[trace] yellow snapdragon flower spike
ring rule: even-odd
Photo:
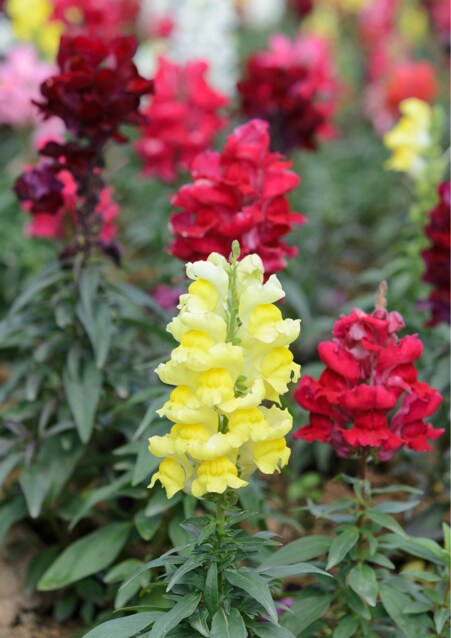
[[[280,408],[280,395],[287,391],[289,383],[300,378],[300,369],[288,347],[299,336],[300,320],[283,319],[281,310],[274,304],[285,296],[278,278],[273,275],[265,282],[262,261],[257,255],[249,255],[239,262],[236,245],[230,262],[214,252],[207,260],[187,264],[187,276],[193,280],[186,294],[180,296],[179,313],[166,328],[178,342],[168,362],[158,365],[156,372],[163,382],[176,386],[158,414],[174,422],[168,434],[149,438],[149,451],[162,459],[159,470],[152,478],[150,488],[159,480],[170,497],[182,490],[199,498],[245,486],[247,477],[258,469],[267,475],[279,470],[288,462],[290,451],[284,438],[292,427],[292,418],[288,411]]]
[[[402,115],[398,122],[391,131],[386,134],[383,139],[385,146],[394,153],[385,163],[385,167],[391,170],[405,172],[415,178],[420,178],[426,165],[426,156],[432,144],[431,132],[432,118],[432,110],[428,103],[416,98],[409,98],[400,103],[399,108]]]
[[[10,17],[13,29],[18,39],[26,41],[31,41],[37,44],[47,57],[54,58],[57,52],[61,35],[63,30],[63,23],[51,20],[51,16],[53,12],[53,6],[50,0],[7,0],[5,8],[8,15]]]

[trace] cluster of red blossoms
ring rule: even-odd
[[[269,50],[259,52],[253,55],[247,60],[245,78],[237,84],[241,96],[242,108],[245,115],[264,119],[270,123],[272,140],[276,148],[285,152],[298,148],[314,149],[319,138],[327,138],[334,134],[331,118],[336,106],[337,84],[327,42],[320,38],[312,35],[300,37],[293,41],[281,34],[276,34],[270,40]]]
[[[30,234],[57,238],[74,239],[75,244],[67,247],[63,254],[69,256],[81,251],[87,256],[91,247],[99,247],[117,260],[120,248],[110,241],[116,233],[113,221],[119,211],[111,198],[111,189],[105,186],[102,175],[104,145],[111,138],[118,142],[127,140],[119,131],[119,126],[125,123],[141,124],[145,117],[138,111],[141,96],[151,93],[154,85],[139,75],[132,58],[136,50],[136,40],[131,37],[118,37],[107,43],[97,39],[83,36],[64,36],[61,41],[58,59],[60,73],[45,80],[40,89],[44,100],[36,103],[45,118],[56,116],[62,119],[68,130],[75,137],[74,141],[49,141],[39,150],[40,162],[27,170],[17,180],[14,189],[23,207],[35,217],[27,229]]]
[[[139,0],[53,0],[54,10],[51,18],[65,24],[65,32],[72,35],[81,34],[91,37],[96,37],[101,31],[103,38],[112,38],[119,33],[130,32],[133,28],[139,12]]]
[[[421,356],[423,346],[416,334],[398,338],[396,334],[405,324],[398,312],[388,312],[383,308],[378,308],[371,315],[355,308],[349,316],[342,315],[333,328],[333,340],[320,343],[318,347],[319,355],[326,368],[317,381],[308,376],[304,376],[295,392],[295,398],[302,407],[310,412],[310,423],[297,431],[294,437],[311,441],[315,440],[331,444],[340,456],[347,457],[356,448],[370,448],[382,460],[389,458],[396,450],[404,446],[414,450],[424,452],[432,449],[428,441],[438,438],[445,430],[435,428],[424,420],[436,411],[442,400],[442,396],[427,384],[418,381],[416,368],[412,363]]]
[[[221,153],[207,151],[197,156],[192,165],[191,172],[194,182],[184,185],[171,200],[172,204],[184,210],[173,214],[170,220],[170,229],[177,236],[170,248],[170,253],[185,261],[206,259],[213,250],[227,257],[230,253],[232,242],[236,238],[240,244],[242,257],[257,252],[262,259],[267,275],[282,269],[286,266],[286,257],[293,257],[298,249],[286,245],[281,238],[289,232],[294,224],[303,224],[305,216],[291,211],[286,195],[296,187],[301,179],[288,168],[292,165],[279,154],[270,152],[268,124],[260,120],[252,120],[236,129],[228,138]]]
[[[440,200],[436,207],[429,214],[429,221],[425,228],[425,233],[431,241],[431,246],[422,252],[422,256],[425,262],[426,270],[423,276],[424,281],[433,285],[434,289],[431,293],[428,300],[422,303],[422,307],[430,310],[432,316],[427,325],[434,325],[441,322],[450,323],[450,305],[451,301],[450,290],[450,250],[451,246],[450,227],[451,183],[450,181],[441,184],[438,191]]]
[[[220,109],[228,104],[228,98],[211,87],[205,77],[208,69],[207,63],[202,61],[190,61],[183,65],[179,65],[161,56],[154,80],[155,84],[155,94],[148,106],[143,112],[147,117],[149,123],[141,127],[141,138],[136,144],[136,148],[144,163],[144,173],[169,181],[175,179],[180,170],[188,170],[197,154],[211,147],[215,134],[226,125],[226,121],[219,113]]]

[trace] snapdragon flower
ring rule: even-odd
[[[207,260],[187,264],[187,275],[192,280],[187,293],[180,296],[179,315],[170,322],[167,329],[179,344],[173,351],[169,361],[158,366],[156,372],[164,383],[176,386],[158,414],[173,422],[170,432],[163,436],[154,436],[149,439],[149,450],[153,455],[164,458],[149,484],[152,488],[159,479],[169,497],[182,490],[198,498],[210,493],[220,493],[246,486],[246,479],[257,469],[268,475],[279,470],[288,462],[290,452],[284,437],[292,429],[292,418],[288,411],[280,407],[280,395],[287,391],[289,383],[300,378],[300,366],[294,362],[289,346],[299,335],[300,320],[284,319],[275,303],[285,296],[277,276],[273,275],[264,283],[263,263],[258,255],[249,255],[237,262],[236,241],[230,263],[218,253],[212,253]]]
[[[433,143],[431,135],[432,117],[432,108],[425,102],[415,98],[410,98],[400,102],[399,109],[402,115],[393,129],[384,136],[383,140],[386,147],[393,152],[392,156],[385,164],[386,168],[396,171],[405,172],[415,178],[420,178],[427,164],[426,157]]]

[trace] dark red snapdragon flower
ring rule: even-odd
[[[418,381],[416,368],[413,364],[421,355],[423,346],[417,335],[409,335],[399,338],[397,333],[405,324],[398,312],[388,312],[384,307],[380,307],[370,314],[355,308],[349,316],[342,315],[333,328],[333,340],[320,343],[318,347],[319,355],[326,368],[317,381],[307,375],[302,378],[295,392],[295,398],[302,407],[310,412],[310,420],[308,425],[299,429],[293,437],[311,441],[315,440],[331,444],[340,456],[347,457],[357,448],[369,448],[382,460],[389,458],[394,452],[404,446],[411,449],[424,452],[432,449],[428,441],[438,438],[445,430],[434,428],[426,419],[435,412],[442,400],[442,396],[427,384]]]
[[[438,191],[440,200],[436,207],[429,214],[429,221],[425,228],[425,233],[431,242],[430,247],[422,252],[426,268],[422,279],[434,287],[427,300],[421,303],[422,308],[430,310],[431,318],[427,325],[434,325],[441,322],[451,323],[450,314],[450,305],[451,301],[450,288],[451,284],[450,277],[450,249],[451,245],[450,228],[451,182],[441,183]]]
[[[112,189],[101,183],[97,185],[98,194],[92,215],[83,215],[87,204],[80,192],[80,188],[71,171],[64,169],[64,164],[44,158],[37,166],[26,170],[16,182],[14,189],[25,210],[32,214],[32,221],[26,226],[27,235],[52,239],[63,239],[67,243],[75,242],[78,234],[83,233],[83,243],[87,240],[103,248],[118,234],[114,221],[118,214],[119,208],[112,198]]]
[[[301,19],[303,18],[311,12],[313,8],[314,2],[313,0],[291,0],[289,4]]]
[[[62,181],[58,179],[58,167],[51,161],[47,160],[34,167],[28,169],[15,181],[14,190],[19,200],[27,203],[27,210],[34,214],[45,212],[52,214],[56,214],[63,204],[64,201],[62,192],[64,187]]]
[[[252,120],[246,124],[236,128],[228,138],[221,153],[207,151],[197,156],[191,167],[193,182],[183,186],[171,200],[172,204],[183,210],[170,216],[170,230],[177,236],[169,248],[172,254],[185,261],[206,259],[211,252],[218,252],[226,257],[230,254],[232,242],[236,238],[240,244],[242,257],[251,253],[257,253],[263,261],[266,273],[271,274],[286,267],[286,257],[293,257],[297,252],[296,248],[285,244],[282,239],[295,225],[305,223],[305,217],[291,211],[286,195],[298,185],[300,178],[289,169],[291,163],[285,160],[282,155],[270,152],[268,124],[260,120]]]
[[[252,55],[247,61],[244,78],[238,83],[238,89],[241,97],[242,111],[249,117],[261,118],[269,122],[271,129],[271,139],[276,149],[286,152],[298,148],[315,149],[318,139],[332,136],[335,131],[330,121],[337,104],[337,85],[331,57],[325,40],[313,35],[299,37],[293,41],[281,34],[275,34],[270,40],[269,49]]]
[[[146,120],[139,110],[140,98],[153,92],[153,82],[140,76],[132,59],[137,47],[135,38],[131,36],[126,37],[120,36],[109,42],[84,36],[62,36],[57,60],[60,73],[47,79],[41,86],[41,92],[44,100],[35,102],[45,118],[56,116],[61,118],[70,132],[77,138],[87,138],[92,146],[101,147],[111,136],[117,143],[127,140],[119,131],[119,126],[126,123],[141,124]]]
[[[141,137],[136,144],[136,149],[144,163],[144,174],[156,176],[167,181],[175,179],[180,170],[188,170],[197,154],[211,147],[214,137],[226,124],[226,119],[221,116],[219,111],[228,104],[228,98],[211,87],[206,78],[208,64],[203,61],[190,61],[183,65],[177,64],[161,56],[158,62],[158,66],[155,77],[155,93],[148,106],[143,112],[148,117],[148,123],[141,127]]]

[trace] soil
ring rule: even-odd
[[[22,552],[18,558],[13,548],[20,541],[22,546],[26,545],[28,531],[16,525],[11,531],[2,547],[0,555],[0,638],[69,638],[77,628],[73,623],[62,625],[47,617],[45,613],[49,606],[48,594],[38,594],[28,595],[24,594],[25,576],[28,564],[32,556],[32,552]]]

